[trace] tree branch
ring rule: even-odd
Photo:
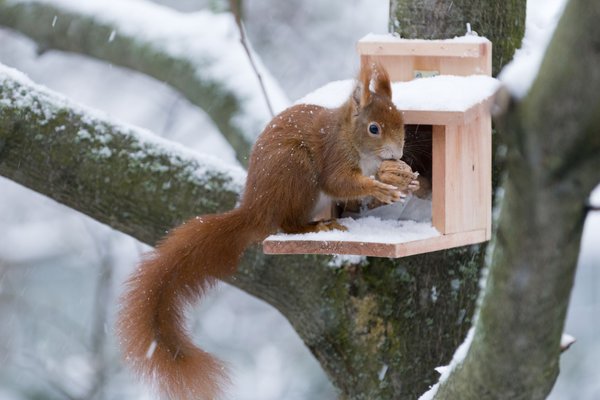
[[[245,31],[245,27],[242,18],[242,5],[240,0],[229,0],[230,10],[234,16],[240,35],[240,42],[244,49],[252,68],[254,71],[259,82],[261,90],[271,117],[275,116],[268,94],[266,90],[262,76],[255,63],[253,58],[253,54],[249,45]]]
[[[561,337],[575,272],[588,195],[600,179],[600,114],[600,74],[597,67],[600,63],[600,4],[579,0],[571,0],[567,6],[532,89],[522,101],[513,103],[505,117],[500,121],[509,147],[507,166],[509,172],[491,264],[472,343],[463,362],[459,363],[439,389],[434,399],[479,399],[483,398],[544,399],[549,393],[558,374]]]
[[[82,54],[135,70],[165,82],[177,90],[191,102],[206,111],[235,150],[240,161],[245,165],[252,143],[271,117],[252,66],[247,61],[244,48],[233,33],[237,30],[234,18],[229,14],[214,14],[208,11],[191,14],[182,14],[148,2],[65,2],[58,0],[9,1],[0,0],[0,24],[31,37],[42,49],[55,49]],[[287,106],[288,101],[262,64],[257,60],[256,65],[277,111]]]
[[[162,139],[140,129],[107,121],[104,116],[76,105],[62,97],[34,84],[17,71],[0,66],[0,173],[11,179],[150,244],[154,243],[169,229],[192,215],[218,211],[232,208],[242,188],[245,174],[243,170],[225,165],[208,156],[201,157],[183,147]]]

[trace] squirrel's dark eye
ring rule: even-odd
[[[379,124],[375,122],[371,122],[368,127],[368,130],[371,135],[375,135],[375,136],[380,134],[380,128]]]

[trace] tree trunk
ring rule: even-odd
[[[469,1],[465,0],[390,0],[390,9],[389,30],[406,38],[443,39],[464,35],[467,29],[465,24],[470,23],[473,30],[491,40],[493,44],[493,76],[497,75],[504,64],[508,63],[512,58],[515,50],[520,47],[525,28],[526,0],[508,0],[504,1],[482,0]]]
[[[458,344],[462,342],[469,328],[479,290],[478,282],[487,246],[483,244],[394,260],[369,259],[367,267],[353,267],[355,271],[346,278],[345,285],[356,289],[356,294],[347,293],[344,300],[348,305],[350,321],[361,321],[360,309],[352,305],[369,306],[361,315],[369,317],[365,329],[355,323],[344,329],[355,333],[348,337],[363,344],[352,349],[354,369],[349,372],[353,378],[348,379],[348,370],[334,369],[329,372],[337,386],[351,399],[415,399],[437,380],[438,375],[434,367],[448,364]],[[430,18],[432,11],[421,2],[391,1],[390,24],[405,37],[444,38],[465,34],[465,16],[457,12],[437,13],[435,19]],[[509,57],[494,57],[494,70],[499,70],[503,64],[510,60],[522,37],[525,21],[525,0],[514,3],[515,13],[496,14],[497,6],[483,7],[477,14],[481,20],[493,21],[489,28],[492,39],[514,22],[517,28],[513,35],[518,40],[508,41],[503,39],[500,46]],[[323,365],[327,365],[327,354],[317,354]],[[476,30],[478,20],[471,20],[472,27]],[[410,27],[410,31],[401,31],[404,26]],[[494,42],[494,51],[497,52],[498,43]],[[365,348],[367,338],[371,346]]]
[[[566,8],[533,86],[523,101],[514,100],[501,124],[508,147],[508,176],[490,270],[473,341],[465,358],[439,390],[436,399],[478,399],[485,398],[544,399],[550,392],[558,374],[561,336],[576,268],[588,196],[600,179],[600,114],[600,74],[597,67],[600,63],[600,4],[581,0],[571,0]]]

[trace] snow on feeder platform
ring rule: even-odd
[[[268,237],[263,243],[263,251],[268,254],[349,254],[386,257],[401,257],[488,241],[491,235],[491,108],[493,97],[499,87],[499,82],[491,77],[491,42],[484,38],[469,36],[446,40],[405,40],[386,35],[369,34],[358,42],[358,50],[363,64],[377,60],[385,66],[392,81],[393,101],[403,115],[406,128],[405,161],[429,181],[432,189],[425,199],[412,196],[405,203],[382,207],[339,221],[348,228],[348,232],[334,231],[304,234],[278,234]],[[328,107],[339,107],[350,95],[355,81],[348,80],[332,82],[301,99],[297,102]],[[411,148],[416,150],[417,157],[410,158]],[[332,211],[329,217],[340,217],[339,212]]]

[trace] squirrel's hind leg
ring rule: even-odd
[[[342,231],[348,231],[348,228],[342,224],[336,219],[328,219],[330,220],[325,220],[317,221],[317,225],[321,225],[325,227],[326,228],[321,230],[325,231],[337,230]]]

